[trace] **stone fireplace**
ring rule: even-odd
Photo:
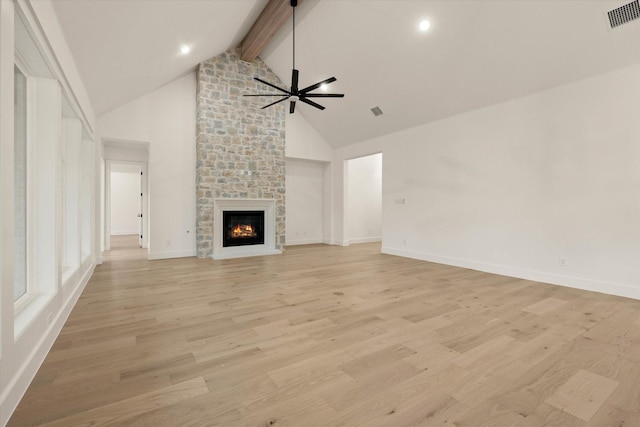
[[[219,259],[253,256],[280,254],[282,250],[276,249],[276,201],[272,199],[215,199],[214,203],[213,216],[214,220],[213,229],[213,259]]]
[[[228,258],[228,257],[280,253],[285,246],[285,103],[262,110],[261,106],[272,101],[268,99],[241,96],[245,94],[269,90],[252,79],[256,77],[282,85],[277,77],[259,58],[251,63],[239,60],[239,50],[233,49],[225,53],[199,64],[197,71],[197,163],[196,167],[197,207],[196,239],[198,257]],[[224,245],[225,230],[223,226],[224,212],[220,207],[230,211],[264,211],[264,243],[248,242],[252,238],[242,237],[235,241],[240,244]],[[251,231],[246,226],[240,234],[251,235]]]

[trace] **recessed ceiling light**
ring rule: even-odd
[[[420,31],[425,32],[431,27],[430,21],[426,20],[422,20],[419,24],[419,27]]]
[[[180,48],[180,53],[184,55],[185,55],[189,53],[191,49],[190,46],[186,45],[182,45]]]

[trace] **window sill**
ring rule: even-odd
[[[53,298],[54,295],[46,294],[41,294],[35,296],[24,305],[16,315],[14,321],[14,341],[18,340],[24,332],[33,322]]]
[[[63,287],[66,286],[66,285],[78,270],[78,266],[71,266],[67,267],[63,267],[63,269],[61,275],[61,282]]]

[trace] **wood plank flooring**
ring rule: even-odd
[[[317,245],[289,247],[283,255],[218,261],[190,258],[148,262],[142,250],[122,248],[128,255],[117,254],[118,244],[99,266],[10,422],[10,426],[68,426],[85,425],[126,426],[552,426],[640,426],[640,301],[604,295],[381,254],[379,243],[344,247]]]

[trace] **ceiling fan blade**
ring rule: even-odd
[[[296,104],[296,102],[295,101],[291,101],[290,104],[290,114],[293,114],[295,110]]]
[[[299,72],[297,69],[293,69],[292,72],[292,76],[291,93],[295,94],[296,93],[298,92],[298,84]]]
[[[288,96],[287,96],[283,98],[265,106],[260,109],[265,109],[269,107],[279,103],[288,99],[290,97]]]
[[[327,79],[305,88],[298,91],[302,94],[306,94],[306,93],[314,90],[317,89],[324,84],[328,84],[333,82],[337,80],[335,77],[331,77]]]
[[[322,93],[318,93],[316,94],[306,94],[302,95],[302,97],[309,98],[343,98],[345,94],[330,94]]]
[[[288,95],[289,95],[289,91],[286,90],[272,84],[266,81],[256,77],[254,77],[254,80],[258,81],[266,85],[276,89]]]
[[[277,94],[245,94],[242,96],[249,97],[255,97],[272,96],[282,96],[284,95],[279,93]]]
[[[323,110],[326,108],[321,105],[314,102],[305,98],[299,98],[300,101],[312,106],[321,110]]]

